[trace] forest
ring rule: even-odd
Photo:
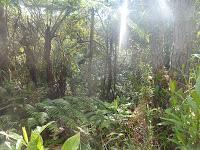
[[[200,0],[0,0],[0,150],[200,150]]]

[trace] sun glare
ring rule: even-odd
[[[124,1],[121,7],[120,8],[121,19],[120,30],[120,35],[119,44],[119,48],[121,48],[126,32],[127,24],[128,9],[128,0],[124,0]]]
[[[169,0],[158,0],[159,5],[161,12],[162,16],[166,18],[171,18],[172,17],[172,13],[170,7],[169,8],[167,1]]]

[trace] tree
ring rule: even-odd
[[[94,46],[94,18],[95,20],[94,16],[95,16],[94,8],[92,8],[91,11],[91,18],[90,33],[89,47],[88,58],[89,56],[88,69],[88,80],[87,78],[88,86],[88,96],[90,96],[94,95],[94,91],[92,75],[92,62],[93,58]]]
[[[65,19],[67,15],[69,15],[71,11],[67,10],[64,10],[64,15],[62,11],[59,16],[61,16],[61,18],[58,18],[58,19],[52,27],[51,28],[51,23],[46,25],[45,33],[45,37],[44,52],[44,58],[46,65],[47,82],[51,89],[54,84],[55,83],[54,78],[52,66],[51,53],[52,46],[52,42],[53,38],[57,35],[55,35],[60,26]]]
[[[165,22],[164,17],[162,13],[163,10],[162,10],[161,6],[158,1],[149,1],[150,11],[149,10],[150,20],[150,43],[151,57],[153,76],[154,82],[154,86],[155,90],[154,91],[154,95],[151,102],[151,107],[156,107],[166,108],[169,102],[168,97],[168,95],[166,91],[169,89],[168,84],[167,73],[167,69],[165,68],[164,53],[165,39],[164,41],[165,26],[166,28]],[[162,99],[162,101],[159,100]]]
[[[1,85],[4,80],[4,79],[8,77],[8,72],[9,66],[8,47],[7,26],[6,13],[4,7],[0,5],[0,83]]]
[[[20,43],[24,49],[25,54],[26,58],[26,64],[29,71],[30,78],[36,87],[37,85],[37,75],[36,62],[32,47],[35,43],[34,38],[37,37],[33,35],[35,35],[33,27],[29,21],[27,21],[27,26],[22,23],[21,24],[22,39],[21,39]]]
[[[157,1],[151,2],[153,1],[149,1],[148,3],[150,11],[149,15],[150,27],[150,42],[151,56],[153,72],[156,74],[158,71],[163,69],[164,65],[164,58],[163,54],[164,46],[164,30],[163,25],[164,27],[164,21]],[[153,7],[156,6],[158,7]]]
[[[176,79],[181,83],[185,83],[189,76],[189,68],[190,64],[189,59],[192,51],[193,33],[193,26],[194,8],[195,10],[194,4],[194,0],[176,0],[171,1],[174,16],[173,33],[173,50],[171,54],[171,64],[170,68],[173,75],[175,79]]]
[[[107,84],[106,91],[106,99],[111,100],[113,100],[113,91],[112,87],[113,81],[113,72],[112,63],[113,65],[112,59],[114,48],[114,37],[112,29],[111,28],[111,33],[109,43],[109,50],[107,58],[108,60],[107,59],[108,66],[107,64],[108,70]]]

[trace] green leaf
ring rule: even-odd
[[[27,145],[22,136],[15,133],[12,133],[12,132],[8,134],[6,132],[2,131],[0,131],[0,134],[4,135],[8,138],[10,138],[17,141],[16,144],[15,148],[16,146],[16,150],[21,150],[22,145]],[[7,143],[6,145],[9,147],[9,146]]]
[[[7,136],[6,137],[14,139],[14,140],[23,139],[23,137],[22,136],[15,133],[10,132],[8,135],[6,132],[2,131],[0,131],[0,134]],[[25,141],[24,142],[25,144]]]
[[[169,122],[170,123],[180,127],[183,125],[182,122],[174,119],[165,118],[161,118],[164,120]],[[178,128],[177,126],[176,128]],[[167,123],[166,122],[166,124],[167,124]]]
[[[12,148],[11,143],[6,141],[5,143],[5,147],[6,145],[7,147],[6,146],[4,150],[7,150],[8,147],[9,149],[13,150],[13,146]],[[3,149],[1,146],[0,148]]]
[[[77,134],[71,137],[66,141],[65,142],[63,145],[61,150],[77,150],[80,144],[80,133],[77,133]]]
[[[200,54],[193,54],[192,56],[196,58],[200,59]]]
[[[177,97],[172,97],[170,101],[171,101],[172,106],[174,106],[175,107],[178,103]]]
[[[176,81],[172,80],[170,80],[169,85],[170,90],[173,94],[175,92],[176,88]]]
[[[168,116],[167,118],[161,118],[164,120],[168,122],[169,123],[173,124],[177,126],[182,127],[183,124],[182,123],[180,118],[178,117],[180,116],[175,115],[177,114],[172,113],[170,109],[166,109],[165,112]]]
[[[115,99],[113,103],[115,111],[116,110],[119,108],[119,102],[118,98],[116,99]]]
[[[189,98],[188,96],[187,101],[189,105],[196,114],[198,111],[198,106],[196,102],[194,101],[193,100],[190,96]]]
[[[18,141],[17,139],[16,146],[16,150],[21,150],[21,148],[23,144],[23,139],[19,139]]]
[[[198,77],[195,85],[195,90],[200,97],[200,77]]]
[[[22,127],[23,137],[26,143],[28,144],[28,137],[25,127]]]
[[[194,101],[199,105],[200,105],[200,100],[199,102],[200,96],[199,94],[197,94],[196,90],[192,90],[194,91],[191,91],[191,95]]]
[[[41,138],[40,134],[32,132],[30,142],[28,143],[27,150],[44,150],[43,141],[42,136]]]
[[[36,128],[33,132],[36,133],[41,134],[47,127],[53,123],[55,122],[53,121],[51,122],[50,122],[43,126],[42,127],[38,126]]]

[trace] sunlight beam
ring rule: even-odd
[[[172,18],[172,13],[170,7],[168,5],[168,0],[158,0],[158,2],[161,12],[162,16],[166,18]]]
[[[128,9],[128,0],[124,0],[124,3],[123,1],[122,7],[120,7],[121,20],[120,27],[120,35],[119,44],[119,48],[121,48],[122,44],[123,44],[125,35],[126,33],[127,23]]]

